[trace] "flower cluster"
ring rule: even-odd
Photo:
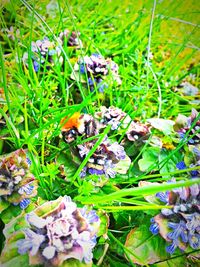
[[[200,117],[198,112],[194,109],[193,108],[191,115],[188,117],[185,116],[180,114],[179,115],[176,121],[175,128],[178,134],[181,139],[185,138],[185,137],[187,133],[188,143],[188,144],[193,145],[199,144],[200,142]]]
[[[36,181],[32,173],[30,173],[29,166],[30,160],[26,157],[26,153],[21,149],[20,149],[2,158],[0,164],[0,194],[1,198],[15,205],[19,204],[22,209],[26,208],[30,202],[30,198],[37,194],[37,186]]]
[[[31,48],[30,55],[33,65],[35,72],[37,72],[42,69],[46,66],[47,70],[51,66],[53,66],[59,63],[62,64],[63,60],[62,56],[61,55],[61,49],[53,42],[48,39],[48,37],[44,37],[43,40],[37,40],[36,42],[32,42],[31,44]],[[23,56],[23,62],[27,67],[29,62],[28,57],[29,57],[27,52],[25,52]]]
[[[111,143],[106,135],[101,143],[93,154],[89,159],[86,165],[81,174],[82,177],[86,175],[86,173],[100,175],[104,175],[107,177],[115,177],[116,171],[115,169],[120,161],[124,163],[124,170],[119,170],[123,173],[126,172],[130,164],[130,160],[126,154],[123,147],[116,142]],[[86,114],[75,113],[71,118],[63,119],[66,120],[65,124],[62,119],[62,134],[65,142],[70,143],[76,140],[78,136],[83,140],[90,137],[94,137],[93,139],[88,141],[83,142],[80,144],[76,145],[76,149],[81,160],[82,160],[87,156],[91,149],[96,145],[97,139],[95,136],[99,134],[99,125],[97,121],[90,115]]]
[[[66,39],[66,42],[67,46],[71,47],[82,48],[83,46],[81,41],[79,37],[80,35],[79,31],[78,33],[74,31],[71,32],[67,29],[64,30],[64,31],[59,34],[59,38],[62,45],[64,45]]]
[[[150,131],[147,125],[138,122],[132,121],[129,115],[124,112],[119,108],[112,106],[108,108],[104,107],[106,106],[101,106],[100,108],[100,112],[96,112],[95,116],[100,122],[102,127],[106,127],[108,124],[111,125],[111,130],[115,130],[121,128],[127,129],[126,130],[126,135],[128,140],[133,142],[138,140],[139,138],[143,137],[147,137]]]
[[[108,108],[104,107],[106,106],[101,106],[99,111],[95,113],[95,117],[99,120],[100,120],[102,127],[106,127],[107,125],[111,125],[111,130],[115,130],[119,128],[122,124],[122,123],[128,125],[129,122],[130,124],[131,119],[128,115],[119,108],[112,106],[111,106]]]
[[[74,71],[77,77],[74,77],[74,72],[71,76],[72,79],[75,79],[81,75],[84,75],[91,90],[94,90],[95,86],[96,86],[99,91],[100,92],[104,92],[104,89],[108,87],[108,85],[107,81],[110,76],[111,80],[109,82],[111,85],[114,81],[118,84],[122,84],[118,74],[118,65],[110,59],[105,59],[102,55],[98,54],[93,54],[90,56],[86,56],[82,58],[79,59],[77,64],[75,64],[74,69]]]
[[[160,214],[156,215],[151,221],[150,231],[154,234],[160,234],[166,241],[171,243],[166,247],[166,251],[172,255],[177,247],[184,251],[187,247],[191,247],[193,249],[199,249],[200,247],[200,185],[194,184],[193,186],[187,187],[178,188],[171,191],[157,193],[155,196],[160,202],[165,204],[166,208],[162,209]],[[166,206],[172,206],[170,209]]]
[[[93,257],[92,250],[96,244],[96,235],[98,232],[100,224],[100,220],[95,211],[90,209],[90,211],[85,208],[77,208],[76,204],[72,202],[70,197],[65,196],[58,199],[44,204],[33,212],[26,215],[26,219],[30,227],[24,229],[25,238],[17,241],[18,253],[23,254],[29,251],[29,260],[30,264],[40,264],[47,263],[54,266],[60,266],[65,261],[72,258],[80,261],[81,262],[90,263]],[[51,206],[51,210],[47,213],[46,210]],[[41,214],[46,214],[42,216]]]

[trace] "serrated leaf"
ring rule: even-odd
[[[170,135],[174,130],[173,131],[173,126],[175,123],[175,122],[171,120],[167,120],[158,118],[152,118],[147,120],[151,125],[153,127],[156,129],[157,129],[162,132],[166,135]]]

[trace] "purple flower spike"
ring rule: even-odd
[[[35,255],[37,253],[40,246],[45,239],[46,238],[42,235],[37,234],[31,230],[29,229],[25,229],[27,230],[24,230],[26,237],[26,239],[19,240],[17,243],[18,248],[18,252],[21,254],[25,254],[28,251],[32,252],[31,253],[31,255]]]
[[[101,55],[97,54],[93,54],[90,56],[85,56],[79,59],[77,63],[74,68],[74,69],[77,74],[81,74],[87,77],[83,78],[88,81],[89,86],[92,92],[94,89],[96,85],[100,92],[103,92],[105,87],[106,87],[106,81],[108,80],[110,85],[112,85],[115,81],[115,84],[121,84],[121,79],[119,78],[118,71],[118,65],[115,63],[110,59],[106,59]],[[73,73],[70,78],[75,79],[75,75]],[[102,82],[105,81],[105,83]]]
[[[7,155],[3,156],[0,161],[0,175],[1,179],[0,184],[0,193],[2,198],[6,201],[15,205],[19,204],[22,209],[26,208],[30,202],[30,198],[37,194],[37,183],[29,169],[30,165],[28,163],[25,151],[21,149],[13,152]]]
[[[182,241],[186,243],[188,240],[187,232],[186,227],[186,225],[184,221],[180,221],[180,223],[168,223],[168,226],[173,229],[173,231],[169,233],[168,233],[167,237],[172,240],[178,240],[180,236],[182,239]]]
[[[96,244],[96,235],[100,226],[100,220],[95,211],[91,210],[77,208],[76,203],[72,202],[70,197],[64,196],[66,197],[61,197],[57,200],[46,203],[39,207],[33,212],[27,214],[26,219],[29,224],[29,228],[24,229],[25,238],[17,242],[18,251],[21,255],[29,252],[29,262],[33,261],[40,265],[47,264],[50,266],[61,266],[64,261],[73,258],[85,263],[91,263],[93,255],[92,250]],[[41,214],[46,214],[42,216]],[[48,209],[50,209],[48,213]]]

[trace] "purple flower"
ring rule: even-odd
[[[88,83],[90,86],[94,85],[95,79],[93,79],[89,77],[88,79]]]
[[[26,154],[22,149],[17,150],[8,155],[3,156],[0,163],[0,175],[1,179],[0,184],[1,197],[5,200],[15,205],[19,204],[22,209],[26,208],[30,202],[30,198],[37,194],[37,183],[34,178],[33,174],[29,170],[30,165],[28,164]]]
[[[22,195],[24,194],[24,193],[28,195],[32,194],[34,187],[32,184],[27,184],[19,188],[18,193]]]
[[[70,197],[64,196],[66,197],[61,197],[57,200],[45,203],[34,212],[27,214],[26,218],[30,228],[24,229],[25,238],[17,242],[18,248],[18,253],[23,254],[30,251],[29,257],[31,262],[33,255],[40,265],[47,262],[51,265],[60,266],[66,260],[72,258],[79,260],[81,262],[90,263],[93,257],[92,250],[96,244],[96,235],[100,225],[100,221],[95,211],[92,210],[88,211],[85,207],[81,209],[77,207],[75,203],[71,201]],[[41,217],[37,215],[37,211],[40,214],[45,214],[45,216]],[[47,212],[48,208],[53,208]]]
[[[118,67],[116,63],[115,63],[110,59],[105,59],[102,55],[96,54],[92,54],[90,57],[88,56],[83,57],[79,59],[77,64],[75,65],[74,69],[78,76],[79,72],[87,77],[87,80],[91,90],[95,90],[94,89],[96,85],[100,92],[103,92],[105,87],[107,86],[107,82],[104,83],[103,81],[109,81],[112,85],[114,81],[118,84],[122,84],[118,74]],[[74,75],[71,75],[72,79],[75,79]],[[112,77],[112,79],[109,78]]]
[[[200,234],[189,234],[189,242],[190,246],[194,249],[199,249],[200,247]]]
[[[17,244],[18,248],[18,252],[21,254],[25,254],[28,251],[30,251],[31,255],[35,256],[38,251],[40,246],[44,241],[45,239],[46,238],[42,235],[36,234],[35,232],[29,229],[24,230],[24,231],[26,238],[18,241]]]
[[[61,55],[61,51],[59,47],[55,43],[50,41],[47,37],[45,37],[41,40],[37,40],[36,42],[32,42],[31,45],[31,58],[33,63],[33,67],[35,71],[36,72],[40,71],[39,70],[44,68],[44,64],[48,70],[50,66],[54,66],[56,64],[61,63],[62,65],[63,59]],[[22,59],[25,65],[28,67],[29,65],[27,52],[25,52]]]
[[[156,197],[160,199],[160,201],[165,202],[163,203],[168,203],[169,201],[169,192],[167,191],[165,192],[160,192],[156,193]]]
[[[185,187],[178,187],[180,188],[176,188],[172,190],[173,192],[177,193],[177,194],[182,200],[186,201],[188,199],[189,195],[189,189]]]
[[[169,221],[168,226],[173,229],[173,231],[169,233],[168,233],[167,237],[172,240],[178,240],[179,238],[180,237],[184,243],[188,242],[188,233],[186,227],[186,225],[184,221],[180,221],[179,223],[174,223],[170,222]]]
[[[84,64],[80,64],[80,72],[81,74],[85,74],[85,68]]]
[[[109,146],[108,147],[108,151],[113,153],[115,157],[117,160],[121,160],[125,159],[126,155],[125,150],[124,152],[124,147],[120,145],[116,142],[114,143]],[[112,158],[112,155],[111,156]]]
[[[190,173],[192,177],[197,177],[199,173],[197,170],[194,170],[190,172]]]
[[[184,217],[187,221],[186,226],[190,233],[194,233],[195,231],[199,233],[200,233],[200,214],[196,212],[195,213],[189,214],[184,214]]]
[[[96,149],[92,156],[89,158],[87,163],[79,176],[84,177],[87,173],[93,175],[104,175],[108,178],[109,177],[115,177],[116,173],[117,172],[125,174],[127,170],[130,165],[130,160],[126,154],[124,147],[118,144],[117,142],[113,143],[105,136],[101,143]],[[99,134],[100,127],[98,122],[91,116],[87,114],[78,114],[78,120],[77,118],[77,114],[75,114],[68,119],[68,120],[63,128],[62,132],[65,142],[70,143],[76,140],[78,136],[83,140],[89,137],[94,137]],[[76,151],[76,155],[78,154],[81,160],[85,159],[88,154],[95,145],[98,139],[96,138],[91,139],[75,146]],[[73,130],[73,135],[71,134]]]
[[[40,68],[40,64],[35,60],[33,61],[33,65],[35,72],[38,72]]]
[[[177,244],[175,242],[171,242],[173,243],[166,247],[167,254],[168,253],[173,254],[176,248],[177,248]]]
[[[25,209],[30,203],[30,199],[24,199],[20,201],[20,207],[21,209]]]
[[[85,207],[80,210],[80,211],[82,215],[87,221],[89,224],[96,222],[98,222],[99,218],[94,210],[88,211],[86,207]]]
[[[157,193],[156,195],[162,202],[166,203],[166,208],[162,208],[161,213],[156,215],[151,221],[150,231],[154,234],[158,233],[168,242],[172,243],[166,248],[168,253],[172,254],[177,247],[183,251],[189,247],[195,249],[199,248],[200,224],[200,213],[199,215],[200,204],[199,200],[200,194],[200,186],[197,184],[191,185],[193,186],[173,189],[165,193]],[[175,179],[172,181],[175,182]]]
[[[159,232],[159,227],[158,223],[155,222],[154,218],[151,218],[151,221],[150,219],[151,223],[149,230],[152,232],[153,235],[157,235]]]
[[[177,162],[176,167],[180,170],[186,169],[186,165],[185,165],[184,161],[182,161],[178,163]]]
[[[89,174],[96,175],[100,175],[104,174],[104,170],[101,170],[93,168],[88,168],[88,170]]]
[[[32,163],[31,161],[27,156],[26,160],[28,165],[30,166]]]

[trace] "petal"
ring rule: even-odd
[[[51,259],[55,256],[56,250],[57,249],[53,246],[49,246],[47,247],[43,250],[42,254],[45,258],[49,260],[50,259]]]
[[[166,247],[167,254],[168,253],[173,254],[177,246],[175,243],[172,243],[172,244]]]
[[[32,248],[32,244],[31,240],[23,239],[18,241],[17,240],[18,253],[20,254],[24,254]]]
[[[20,207],[21,209],[25,209],[30,203],[30,199],[23,199],[20,203]]]
[[[26,215],[26,219],[28,222],[30,224],[40,229],[44,227],[46,224],[46,220],[42,218],[41,218],[38,216],[33,212],[30,213]]]
[[[180,234],[180,236],[183,242],[186,243],[188,242],[188,234],[187,230],[183,230]]]
[[[192,234],[194,235],[189,235],[189,242],[190,246],[194,249],[199,249],[200,247],[200,235],[198,234]]]
[[[152,233],[153,234],[155,235],[159,233],[159,225],[156,223],[152,223],[154,224],[151,224],[149,229]]]

